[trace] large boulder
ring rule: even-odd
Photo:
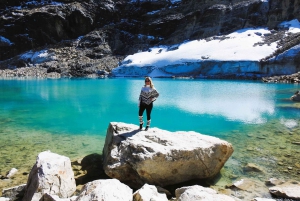
[[[76,186],[74,176],[74,174],[72,170],[70,158],[56,154],[49,151],[45,151],[40,153],[37,157],[36,163],[35,164],[30,172],[23,199],[23,201],[29,201],[34,200],[33,197],[41,197],[42,195],[47,193],[53,195],[57,195],[62,198],[66,198],[71,197],[76,190]]]
[[[223,140],[213,137],[194,132],[171,132],[152,127],[149,131],[140,131],[136,125],[123,123],[111,122],[107,131],[105,145],[103,151],[103,167],[107,175],[113,178],[116,178],[132,187],[138,188],[146,183],[161,186],[166,186],[196,179],[203,179],[211,177],[217,174],[224,165],[233,152],[233,148],[231,144]]]

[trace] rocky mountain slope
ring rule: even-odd
[[[296,34],[288,37],[281,35],[277,25],[283,21],[295,19],[300,20],[300,5],[298,0],[195,0],[134,0],[130,1],[120,0],[80,0],[76,1],[70,0],[63,0],[59,1],[45,0],[32,1],[26,0],[0,0],[0,69],[12,69],[33,66],[46,69],[48,73],[54,72],[67,77],[79,77],[91,75],[104,75],[109,73],[128,55],[147,50],[148,48],[159,45],[173,45],[189,40],[195,40],[227,34],[240,29],[250,27],[267,27],[274,31],[267,38],[269,39],[282,37],[279,50],[261,61],[261,65],[266,65],[274,55],[279,54],[299,44],[300,36]],[[294,68],[299,69],[299,62],[300,54],[286,60],[280,60],[280,62],[286,62]],[[41,58],[40,54],[48,55]]]

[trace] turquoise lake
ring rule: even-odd
[[[158,79],[152,79],[160,95],[154,105],[151,126],[170,131],[195,131],[200,133],[218,137],[232,143],[235,150],[233,155],[225,165],[223,175],[231,180],[236,179],[245,174],[242,167],[248,163],[254,163],[266,169],[267,174],[262,179],[273,176],[300,179],[300,173],[300,146],[294,143],[300,141],[300,104],[290,101],[289,98],[300,88],[299,84],[263,83],[259,81],[205,80],[193,79]],[[138,125],[138,98],[144,80],[140,78],[107,78],[103,79],[0,79],[0,174],[14,167],[28,171],[34,163],[37,154],[42,151],[49,150],[75,159],[93,153],[101,153],[107,129],[109,122],[124,122]]]

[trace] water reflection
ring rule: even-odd
[[[159,101],[157,101],[156,105],[165,106],[171,106],[190,113],[220,116],[232,121],[238,121],[246,123],[264,123],[266,120],[266,116],[275,114],[275,103],[274,98],[276,90],[268,85],[264,85],[260,83],[247,83],[219,81],[206,81],[197,81],[183,82],[179,81],[172,83],[172,86],[166,85],[162,82],[158,81],[156,85],[161,95]]]

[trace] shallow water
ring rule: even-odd
[[[242,170],[247,163],[254,163],[264,169],[264,174],[259,175],[259,179],[263,180],[273,177],[300,180],[300,145],[292,144],[300,141],[300,104],[288,100],[300,86],[293,84],[268,84],[255,81],[199,80],[171,79],[154,79],[155,86],[160,93],[160,97],[154,104],[151,126],[172,131],[188,131],[192,130],[200,133],[214,136],[224,139],[232,143],[235,151],[221,172],[222,176],[220,183],[233,181],[244,176],[251,177],[257,177]],[[138,124],[138,96],[143,83],[143,79],[80,79],[36,80],[15,80],[1,79],[0,87],[0,174],[5,175],[7,171],[14,167],[22,173],[19,177],[24,179],[34,163],[38,153],[47,150],[70,157],[72,159],[80,158],[92,153],[102,153],[107,126],[111,121]],[[8,182],[0,181],[2,187],[11,186],[19,181]]]

